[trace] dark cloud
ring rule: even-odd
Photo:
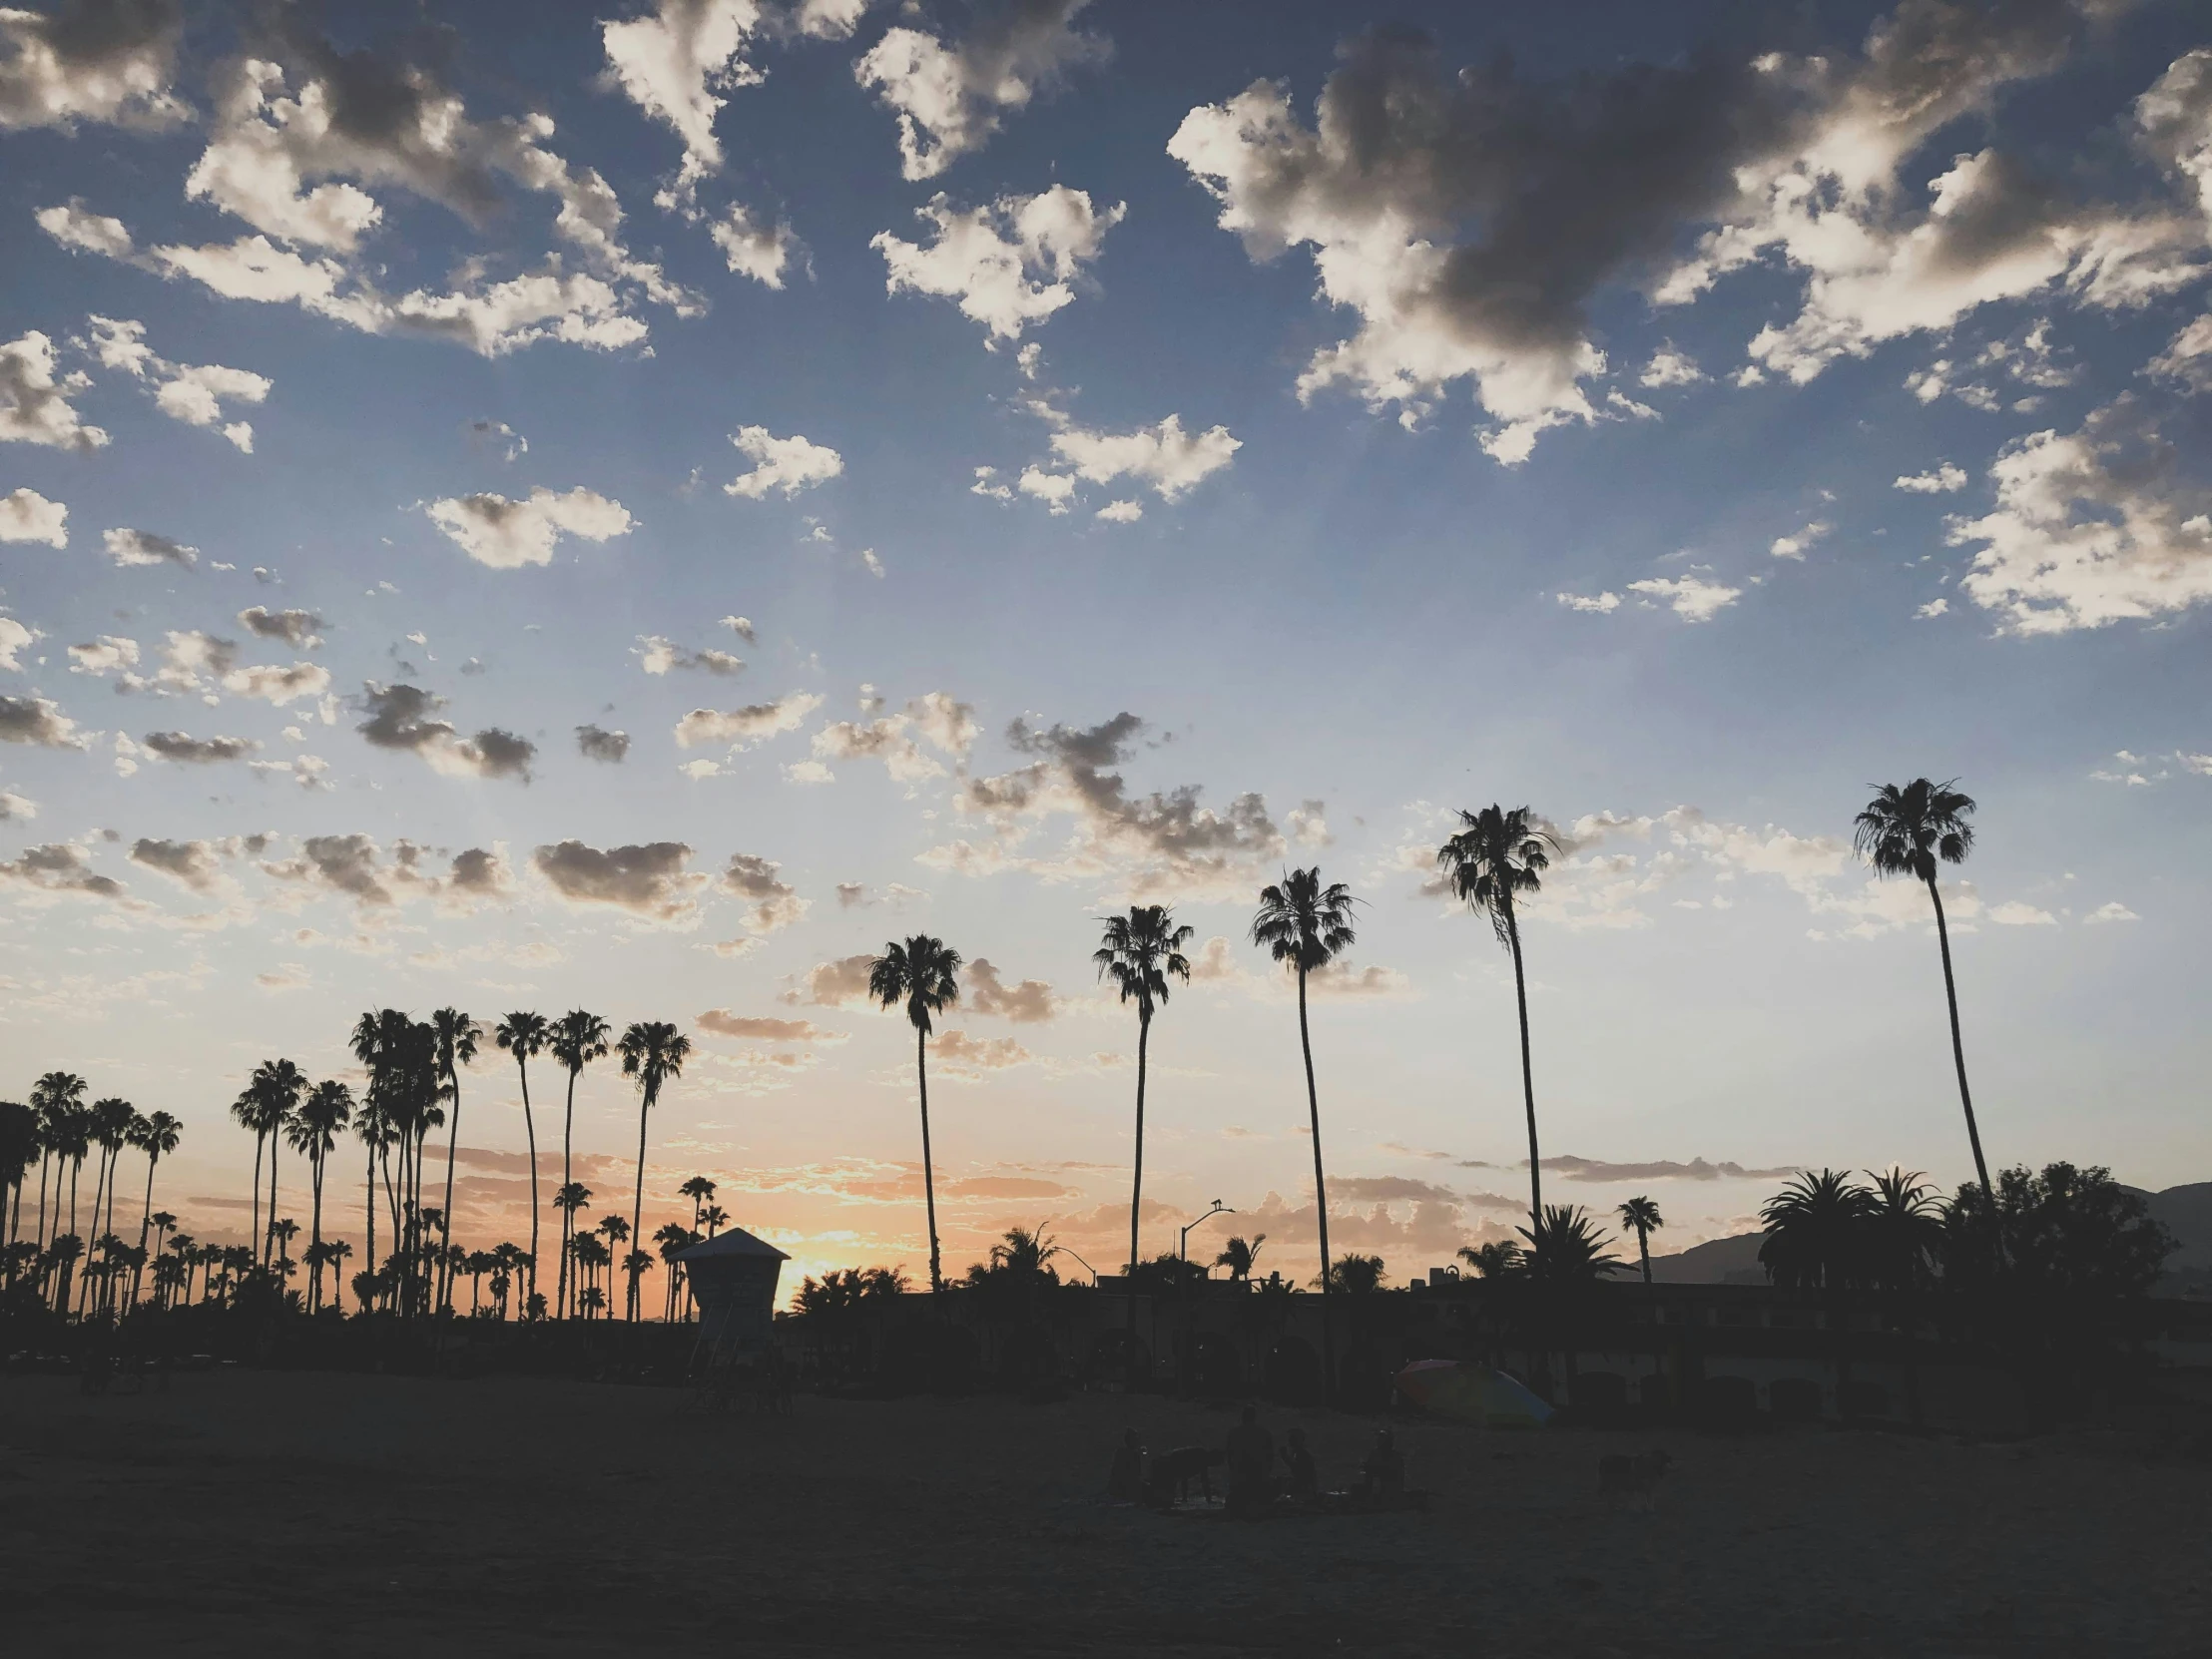
[[[243,759],[260,750],[262,746],[258,741],[239,737],[216,737],[199,740],[177,730],[146,734],[142,741],[147,750],[169,761],[188,764],[212,764]]]
[[[144,127],[168,126],[190,113],[169,89],[183,24],[179,0],[65,0],[47,13],[13,8],[0,14],[0,129],[46,126],[72,127],[80,120]]]
[[[87,741],[78,735],[75,723],[66,716],[56,704],[34,694],[24,697],[0,696],[0,742],[35,745],[44,747],[84,749]]]
[[[363,833],[312,835],[299,842],[299,855],[291,860],[264,862],[262,869],[274,878],[327,888],[367,907],[388,906],[395,901],[379,867],[379,850],[375,841]]]
[[[13,861],[0,862],[0,879],[15,880],[48,892],[69,893],[104,899],[123,899],[127,893],[122,883],[93,870],[84,849],[72,843],[50,843],[29,847]]]
[[[419,754],[436,770],[454,776],[528,779],[537,747],[528,740],[498,728],[485,729],[464,741],[449,722],[434,718],[447,700],[408,684],[381,685],[371,682],[366,685],[359,706],[368,717],[356,729],[373,746]]]
[[[296,649],[310,649],[322,643],[316,631],[327,625],[319,615],[306,610],[290,609],[274,612],[264,607],[256,606],[240,612],[237,619],[242,626],[258,637],[279,640]]]
[[[696,1024],[704,1031],[728,1037],[768,1041],[793,1042],[841,1041],[841,1034],[828,1031],[809,1020],[736,1015],[725,1009],[710,1009],[697,1016]]]
[[[595,725],[588,724],[574,728],[580,754],[587,759],[608,764],[620,764],[627,755],[631,740],[626,732],[605,730]]]
[[[754,933],[767,935],[802,919],[809,904],[797,896],[796,889],[780,877],[780,864],[757,854],[733,853],[719,883],[724,891],[749,902],[748,925]]]
[[[1699,1157],[1686,1162],[1659,1160],[1639,1162],[1610,1162],[1569,1155],[1558,1155],[1542,1158],[1542,1168],[1578,1181],[1607,1182],[1672,1179],[1707,1181],[1726,1179],[1782,1179],[1799,1173],[1798,1166],[1753,1169],[1732,1161],[1710,1162]],[[1527,1159],[1506,1165],[1476,1160],[1461,1161],[1456,1167],[1472,1169],[1526,1170]]]
[[[214,889],[221,877],[221,864],[214,844],[204,840],[178,841],[140,837],[132,846],[130,858],[175,880],[195,891],[204,893]]]
[[[695,894],[707,877],[685,870],[693,849],[686,843],[666,841],[598,849],[575,839],[535,848],[532,864],[569,903],[610,905],[668,923],[690,917],[695,907]]]

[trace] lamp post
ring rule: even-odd
[[[1190,1340],[1187,1312],[1188,1272],[1178,1272],[1177,1296],[1179,1315],[1182,1382],[1185,1393],[1189,1388],[1189,1371],[1195,1345]],[[1187,1267],[1187,1241],[1190,1232],[1216,1215],[1237,1213],[1218,1199],[1213,1200],[1211,1208],[1182,1228],[1179,1237],[1178,1267]]]
[[[1084,1259],[1077,1253],[1065,1246],[1057,1246],[1058,1253],[1069,1257],[1075,1261],[1091,1274],[1092,1282],[1095,1288],[1098,1278],[1097,1271]]]

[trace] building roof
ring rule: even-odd
[[[788,1254],[740,1228],[730,1227],[720,1232],[713,1238],[678,1253],[674,1260],[685,1263],[731,1257],[750,1256],[772,1258],[779,1261],[790,1260]]]

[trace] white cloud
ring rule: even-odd
[[[622,504],[581,485],[560,494],[541,486],[534,488],[526,499],[513,501],[494,492],[432,501],[424,509],[433,523],[477,562],[499,570],[549,564],[558,539],[565,533],[600,543],[628,533],[636,522]]]
[[[76,724],[54,703],[33,693],[23,697],[0,696],[0,742],[31,745],[39,747],[83,750],[89,747],[89,739],[79,734]]]
[[[660,0],[638,17],[600,24],[609,77],[646,115],[672,128],[684,143],[684,156],[673,194],[687,201],[702,178],[721,172],[724,156],[713,126],[726,101],[720,93],[758,84],[764,77],[744,56],[763,24],[760,0]]]
[[[103,533],[104,546],[114,563],[123,567],[142,567],[173,563],[191,569],[197,562],[200,550],[164,536],[128,527],[111,529]]]
[[[71,672],[102,676],[108,673],[136,669],[141,659],[140,646],[135,640],[114,636],[101,636],[97,641],[73,645],[67,648]]]
[[[51,338],[34,329],[0,346],[0,441],[17,441],[86,452],[109,443],[107,431],[83,422],[69,399],[91,385],[90,378],[80,372],[56,377],[57,358]],[[0,21],[13,14],[0,12]]]
[[[639,645],[631,653],[639,658],[641,667],[647,675],[664,676],[672,670],[701,671],[733,677],[746,667],[743,660],[729,653],[713,649],[694,651],[659,636],[639,636]]]
[[[1935,469],[1926,473],[1898,476],[1894,481],[1893,488],[1910,493],[1932,494],[1955,492],[1963,488],[1967,481],[1967,475],[1964,470],[1946,459]]]
[[[1563,592],[1557,593],[1555,597],[1558,603],[1573,611],[1595,614],[1609,614],[1621,605],[1620,595],[1608,590],[1593,596],[1576,595]]]
[[[85,208],[81,199],[72,199],[68,204],[36,211],[34,221],[59,245],[74,252],[96,253],[115,260],[130,260],[134,254],[133,240],[127,227],[119,219],[95,214]]]
[[[2089,912],[2082,917],[2084,924],[2099,924],[2136,921],[2140,919],[2138,914],[2119,901],[2110,901]]]
[[[2212,492],[2177,477],[2173,450],[2130,396],[2093,411],[2078,430],[2064,435],[2049,429],[2009,442],[1989,468],[1996,494],[1995,510],[1979,518],[1953,517],[1946,527],[1951,545],[1980,545],[1960,586],[1979,605],[1998,614],[2008,632],[2049,634],[2171,615],[2212,597]]]
[[[1652,602],[1664,602],[1678,615],[1693,623],[1705,622],[1736,602],[1743,590],[1692,576],[1678,578],[1651,578],[1628,583],[1628,591],[1647,595]]]
[[[223,687],[234,696],[265,700],[279,708],[297,699],[322,697],[330,689],[331,677],[327,670],[316,664],[299,662],[288,666],[255,665],[229,671],[223,675]]]
[[[2048,912],[2019,900],[2010,900],[1991,906],[1984,912],[1985,918],[1993,924],[2009,926],[2056,925],[2056,918]]]
[[[735,204],[709,226],[709,236],[724,255],[728,269],[780,291],[785,285],[785,274],[795,259],[803,256],[803,248],[789,224],[781,221],[771,224],[760,222],[747,207]]]
[[[0,612],[0,668],[13,672],[23,672],[23,666],[17,655],[44,636],[39,632]]]
[[[1053,411],[1058,427],[1049,438],[1058,472],[1034,465],[1024,469],[1015,486],[1021,493],[1046,502],[1053,515],[1067,514],[1075,503],[1077,480],[1109,486],[1123,479],[1151,488],[1161,500],[1172,503],[1211,475],[1230,466],[1242,443],[1220,424],[1199,433],[1185,432],[1178,414],[1171,414],[1154,425],[1117,433],[1084,428]],[[977,486],[977,493],[995,493]]]
[[[1139,522],[1144,515],[1141,503],[1133,499],[1113,500],[1097,510],[1094,516],[1103,522],[1124,524]]]
[[[95,314],[88,319],[93,332],[92,349],[104,366],[126,372],[150,387],[163,414],[197,427],[220,427],[223,436],[244,452],[253,451],[253,427],[244,420],[225,422],[224,400],[259,406],[266,399],[275,382],[259,374],[218,364],[178,364],[158,355],[145,343],[145,324],[134,320],[110,318]]]
[[[925,742],[947,758],[965,759],[978,732],[971,708],[938,691],[910,701],[902,712],[864,723],[836,722],[824,727],[812,740],[813,762],[785,770],[793,783],[828,783],[834,777],[823,763],[861,759],[880,759],[892,779],[909,785],[945,775],[945,768],[922,750]]]
[[[2212,312],[2207,312],[2182,327],[2172,338],[2164,349],[2146,365],[2146,373],[2172,381],[2196,392],[2212,390]]]
[[[953,208],[942,193],[915,213],[934,229],[930,245],[925,248],[881,232],[870,241],[888,266],[886,285],[891,294],[904,289],[956,299],[961,313],[986,326],[992,341],[1017,339],[1026,325],[1041,321],[1074,300],[1074,280],[1101,250],[1106,233],[1125,217],[1125,205],[1095,210],[1088,194],[1057,184],[1039,195],[1002,197],[992,204],[964,212]]]
[[[854,65],[855,78],[897,114],[903,177],[913,182],[934,177],[961,156],[981,147],[999,128],[1006,112],[1024,108],[1038,90],[1051,86],[1067,68],[1103,60],[1111,49],[1103,38],[1076,31],[1072,21],[1089,0],[1016,0],[981,12],[968,36],[951,45],[916,28],[894,27]]]
[[[49,500],[28,487],[20,487],[0,498],[0,542],[42,542],[57,549],[67,547],[66,504]]]
[[[1916,609],[1915,614],[1916,619],[1931,620],[1947,614],[1949,609],[1947,599],[1939,597],[1925,603]]]
[[[1639,383],[1647,389],[1700,383],[1709,379],[1693,358],[1666,342],[1655,353],[1639,376]]]
[[[843,472],[843,459],[836,449],[818,444],[799,434],[780,439],[763,426],[747,426],[732,434],[729,441],[757,465],[724,486],[726,494],[761,500],[772,490],[781,490],[786,499],[837,477]]]
[[[773,702],[724,711],[697,708],[683,717],[673,732],[679,748],[728,743],[734,750],[747,748],[773,737],[797,730],[824,701],[818,694],[793,692]]]
[[[169,127],[190,117],[191,109],[171,88],[184,17],[178,0],[63,0],[50,11],[0,9],[0,130],[46,127],[69,129],[82,121],[150,129]]]
[[[1811,547],[1826,537],[1832,531],[1832,525],[1824,521],[1813,521],[1793,534],[1776,538],[1770,546],[1770,553],[1775,557],[1802,561]]]

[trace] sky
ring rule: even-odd
[[[1333,1247],[1382,1254],[1396,1283],[1525,1220],[1525,1148],[1510,960],[1433,874],[1456,810],[1529,805],[1561,845],[1525,923],[1536,1101],[1553,1202],[1659,1201],[1662,1250],[1741,1231],[1792,1169],[1907,1167],[1948,1188],[1969,1175],[1928,897],[1853,860],[1851,823],[1878,783],[1953,778],[1979,805],[1972,858],[1944,875],[1967,1063],[1993,1163],[2096,1162],[2149,1189],[2212,1177],[2208,818],[2212,818],[2212,30],[2177,3],[1508,6],[723,0],[402,7],[70,2],[0,16],[0,1094],[58,1067],[186,1125],[156,1198],[201,1238],[243,1236],[254,1145],[227,1108],[263,1058],[357,1082],[343,1040],[369,1007],[675,1020],[697,1048],[649,1123],[648,1232],[693,1174],[802,1272],[926,1260],[911,1031],[864,998],[865,960],[889,939],[927,931],[968,962],[929,1056],[940,1223],[955,1272],[1009,1225],[1043,1225],[1101,1272],[1126,1252],[1137,1026],[1091,965],[1103,915],[1166,902],[1195,935],[1150,1047],[1144,1251],[1220,1198],[1270,1268],[1312,1273],[1316,1222],[1295,997],[1246,934],[1258,887],[1299,865],[1354,888],[1360,937],[1311,1002]],[[488,1045],[462,1086],[457,1242],[527,1236],[525,1129],[514,1067]],[[582,1179],[626,1209],[639,1103],[609,1063],[575,1092]],[[559,1145],[559,1078],[532,1078],[539,1147]],[[326,1232],[358,1230],[360,1192],[332,1178]]]

